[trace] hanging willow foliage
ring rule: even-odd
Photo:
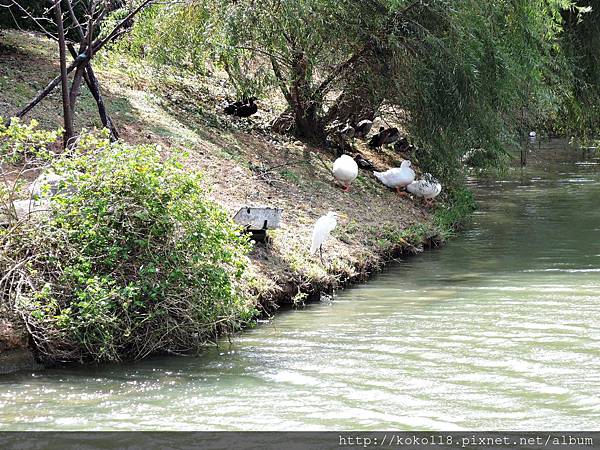
[[[574,66],[581,50],[588,57],[589,67],[595,67],[590,55],[594,40],[565,39],[565,20],[575,11],[579,22],[567,25],[567,30],[579,38],[579,32],[598,35],[570,0],[499,0],[484,2],[477,0],[365,0],[360,2],[349,0],[232,0],[226,1],[206,0],[173,5],[158,5],[146,12],[122,47],[155,61],[200,71],[211,65],[221,65],[227,72],[241,97],[274,87],[280,90],[288,102],[288,111],[294,118],[296,135],[317,142],[324,140],[326,127],[333,122],[354,122],[392,111],[420,145],[419,159],[436,175],[448,178],[456,175],[462,155],[475,148],[483,148],[491,154],[502,154],[507,143],[515,142],[533,125],[560,121],[566,104],[581,108],[582,83],[574,85],[574,80],[584,78],[593,92],[598,92],[598,81]],[[587,91],[583,97],[594,98]]]

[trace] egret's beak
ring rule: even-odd
[[[348,220],[348,215],[344,213],[338,213],[338,217],[342,218],[343,219]]]

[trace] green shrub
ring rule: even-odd
[[[465,221],[470,217],[472,212],[476,209],[476,203],[472,191],[466,187],[458,187],[450,190],[445,201],[437,207],[434,216],[434,222],[437,227],[444,238],[450,237],[456,231],[461,229]]]
[[[55,144],[63,130],[50,131],[36,129],[39,123],[33,118],[28,125],[16,118],[12,118],[10,123],[5,123],[4,119],[0,116],[0,162],[15,163],[31,162],[48,160],[53,154],[50,149],[52,144]]]
[[[186,172],[175,157],[162,158],[158,148],[150,145],[130,146],[122,143],[112,144],[103,136],[83,134],[76,149],[54,161],[52,170],[64,178],[64,189],[52,199],[52,213],[44,220],[29,220],[0,237],[5,274],[12,269],[14,281],[9,299],[25,320],[41,357],[51,361],[93,360],[98,362],[141,358],[150,354],[187,352],[198,348],[219,333],[235,329],[252,316],[254,310],[248,298],[241,290],[241,279],[245,273],[249,243],[225,212],[207,199],[198,174]]]

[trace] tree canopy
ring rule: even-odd
[[[572,70],[572,82],[568,100],[565,106],[564,123],[565,127],[581,135],[595,135],[600,125],[600,55],[597,50],[600,46],[600,8],[592,8],[595,2],[591,0],[579,1],[577,7],[563,11],[565,30],[563,38],[563,45],[566,54],[570,61],[570,66]]]
[[[322,142],[331,124],[357,121],[384,113],[401,123],[420,144],[420,156],[439,176],[452,169],[462,155],[474,148],[483,148],[501,153],[507,143],[515,142],[530,127],[541,124],[560,129],[577,110],[580,125],[596,125],[587,119],[587,110],[594,107],[600,79],[596,70],[597,12],[590,13],[587,2],[574,3],[569,0],[498,0],[487,2],[472,0],[433,0],[428,2],[404,0],[266,0],[262,2],[251,0],[206,1],[154,6],[145,12],[130,35],[121,45],[151,60],[201,72],[215,64],[225,69],[240,97],[257,94],[275,86],[285,97],[296,135],[310,140]]]
[[[600,75],[596,49],[600,36],[598,11],[593,10],[591,0],[498,0],[483,2],[476,0],[263,0],[192,0],[184,2],[150,2],[138,17],[132,30],[116,44],[117,48],[158,64],[206,74],[216,66],[225,70],[240,99],[278,89],[288,105],[282,117],[283,128],[292,130],[298,137],[322,144],[333,126],[382,116],[401,125],[419,145],[418,159],[439,176],[446,176],[457,169],[461,157],[473,149],[483,149],[496,157],[535,125],[558,131],[573,130],[583,135],[595,133],[599,123]],[[109,31],[137,2],[109,2],[110,15],[102,27]],[[66,34],[73,33],[72,24],[66,22]]]

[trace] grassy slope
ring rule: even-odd
[[[221,115],[220,104],[228,93],[225,80],[216,75],[210,78],[183,77],[172,74],[157,74],[148,68],[104,55],[95,65],[108,108],[125,140],[132,142],[156,142],[173,151],[187,149],[189,170],[202,170],[213,198],[233,214],[242,206],[270,205],[284,209],[282,228],[272,233],[273,240],[268,246],[257,245],[252,255],[252,267],[256,280],[252,287],[263,304],[281,303],[291,299],[300,300],[311,294],[332,289],[349,280],[362,279],[386,260],[402,251],[411,251],[433,233],[432,216],[409,199],[401,198],[378,183],[370,173],[362,171],[349,194],[335,186],[327,169],[334,158],[329,153],[268,132],[268,124],[283,105],[275,95],[268,102],[263,100],[260,113],[250,119],[235,120]],[[23,105],[58,72],[53,43],[37,35],[10,31],[0,36],[0,116],[6,117]],[[350,219],[342,222],[325,248],[325,264],[308,252],[314,220],[329,210],[347,213]],[[35,118],[45,127],[53,128],[60,125],[60,90],[56,91],[30,113],[29,118]],[[90,128],[99,125],[93,100],[84,87],[76,114],[76,126]],[[393,154],[374,154],[358,143],[362,153],[382,168],[399,162]]]

